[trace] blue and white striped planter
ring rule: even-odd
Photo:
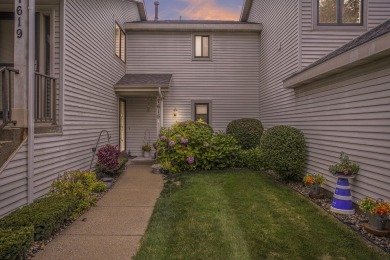
[[[333,212],[340,214],[351,215],[355,213],[355,209],[353,208],[352,199],[348,177],[342,176],[343,177],[338,177],[336,188],[334,193],[332,205],[330,210]]]

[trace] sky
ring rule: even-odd
[[[180,15],[183,20],[239,20],[244,0],[159,0],[160,3],[159,8],[159,20],[179,20]],[[149,20],[153,20],[155,15],[154,2],[156,0],[144,0],[146,5],[147,12]]]

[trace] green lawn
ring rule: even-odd
[[[142,241],[141,247],[134,259],[371,259],[390,259],[388,255],[377,249],[370,248],[358,235],[303,197],[264,174],[254,172],[247,170],[231,170],[218,172],[189,174],[176,176],[176,181],[181,181],[181,187],[167,183],[162,194],[157,203],[147,231]]]

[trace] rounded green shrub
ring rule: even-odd
[[[262,155],[262,151],[259,145],[258,147],[246,150],[240,149],[237,155],[236,159],[235,166],[241,168],[246,168],[254,170],[262,170],[264,167],[264,156]]]
[[[263,135],[260,142],[260,148],[262,152],[263,160],[266,168],[274,171],[280,175],[284,180],[299,180],[304,168],[306,156],[306,151],[304,135],[300,130],[289,126],[281,126],[283,125],[273,127],[267,130]]]
[[[260,144],[260,140],[263,132],[263,127],[260,121],[256,119],[248,118],[242,118],[244,119],[239,119],[231,121],[227,126],[226,133],[231,135],[235,137],[242,149],[249,149],[254,148]]]

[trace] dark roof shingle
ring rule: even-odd
[[[155,85],[168,85],[168,87],[171,81],[172,75],[173,74],[127,74],[119,80],[115,85],[118,86],[118,85],[137,86],[144,85],[148,86]]]

